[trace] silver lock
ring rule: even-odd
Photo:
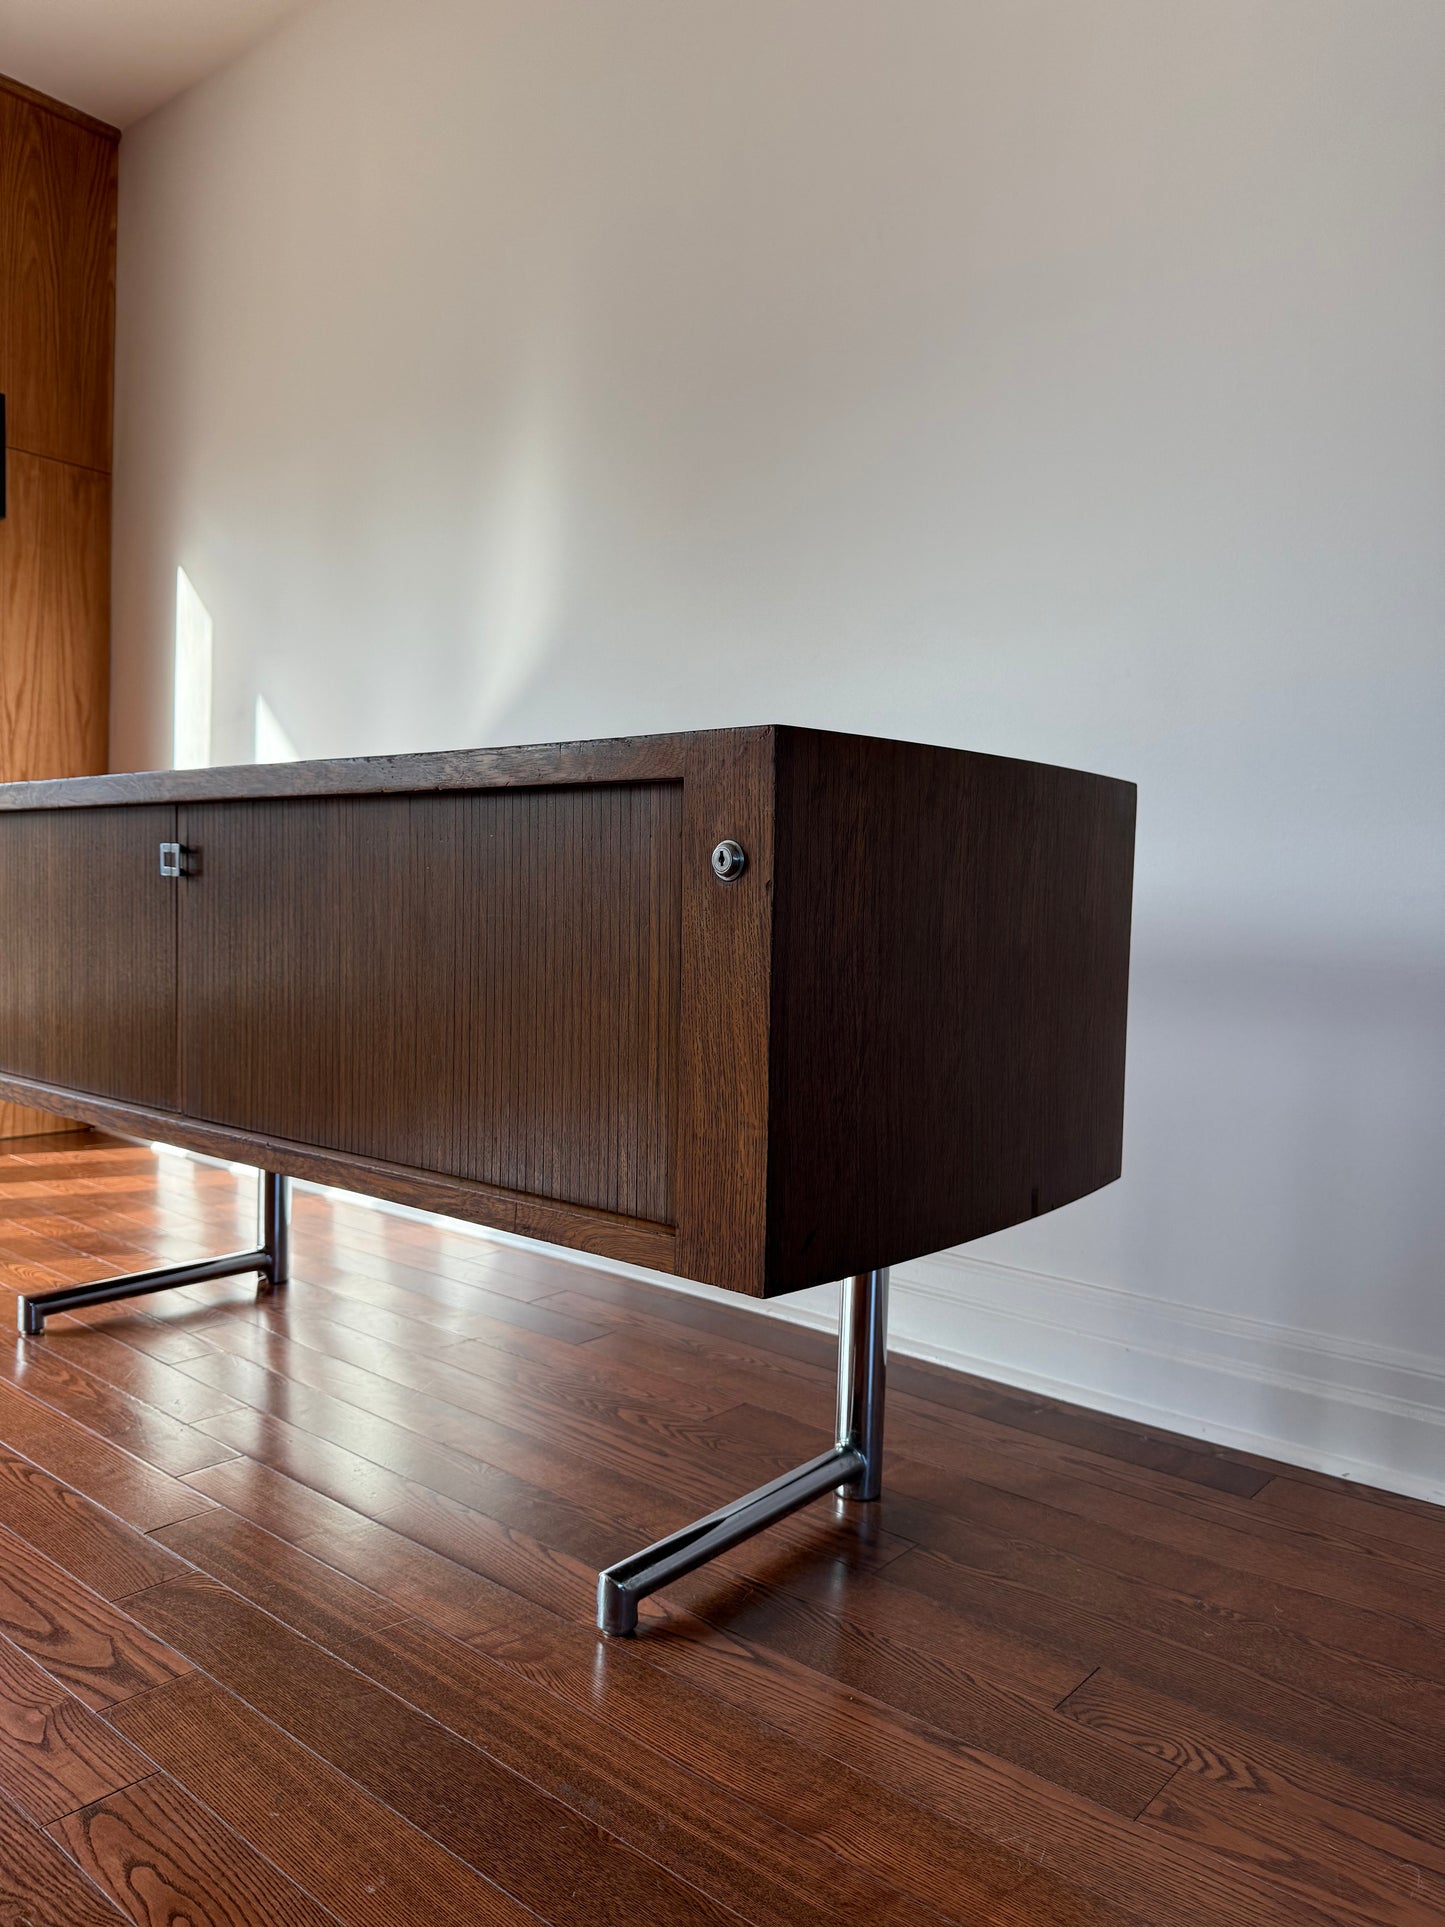
[[[179,878],[183,874],[182,865],[182,846],[177,842],[162,842],[159,846],[159,861],[160,875],[164,878]]]
[[[745,869],[747,860],[745,850],[733,839],[724,839],[717,844],[711,853],[711,866],[714,874],[721,882],[731,882],[738,879]]]

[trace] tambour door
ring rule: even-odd
[[[662,1224],[672,1222],[681,945],[681,785],[665,782],[189,804],[180,814],[189,873],[180,889],[180,1012],[182,1107],[189,1115],[271,1136]]]
[[[66,1088],[165,1109],[175,1107],[177,884],[160,874],[160,844],[175,841],[175,809],[169,805],[0,811],[0,1071]]]

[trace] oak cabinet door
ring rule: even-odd
[[[109,544],[110,486],[108,477],[78,467],[9,450],[6,514],[0,521],[0,782],[14,782],[95,773],[105,768],[108,724]]]
[[[0,390],[7,392],[11,448],[105,472],[111,468],[117,142],[0,88]]]
[[[175,840],[175,809],[169,805],[0,812],[0,1069],[20,1077],[162,1109],[175,1108],[177,883],[160,875],[159,845]]]
[[[681,785],[647,783],[187,805],[180,826],[193,874],[181,885],[181,1107],[192,1116],[258,1133],[660,1223],[672,1222],[677,1037],[681,966]]]

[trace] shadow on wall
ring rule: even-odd
[[[1124,1186],[1120,1187],[1123,1283],[1172,1301],[1419,1352],[1420,1333],[1434,1333],[1433,1365],[1445,1371],[1445,1294],[1441,1290],[1441,1254],[1445,1249],[1445,1128],[1438,1094],[1445,1039],[1441,960],[1431,957],[1280,956],[1157,947],[1142,939],[1136,948],[1131,997],[1130,1075]]]
[[[254,707],[254,761],[259,764],[301,761],[300,752],[265,696],[258,692]]]
[[[1288,959],[1259,948],[1184,947],[1142,930],[1135,945],[1123,1181],[1061,1210],[965,1247],[901,1266],[895,1279],[895,1337],[900,1349],[1158,1425],[1445,1501],[1445,1308],[1440,1255],[1445,1248],[1445,1131],[1437,1091],[1445,1040],[1439,964],[1425,952]]]

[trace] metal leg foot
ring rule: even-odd
[[[273,1290],[288,1283],[290,1278],[291,1180],[287,1177],[264,1171],[260,1173],[259,1226],[260,1250],[266,1261],[260,1268],[266,1288]]]
[[[289,1278],[290,1212],[290,1178],[263,1171],[260,1175],[260,1210],[259,1243],[257,1249],[55,1290],[19,1299],[18,1322],[22,1336],[40,1336],[48,1316],[85,1307],[137,1297],[177,1287],[253,1271],[258,1272],[268,1289],[285,1284]]]
[[[610,1636],[629,1636],[636,1631],[639,1600],[832,1489],[851,1499],[872,1500],[880,1496],[885,1385],[888,1271],[884,1269],[852,1277],[843,1284],[839,1341],[837,1442],[833,1449],[604,1570],[598,1578],[597,1621],[599,1630]]]

